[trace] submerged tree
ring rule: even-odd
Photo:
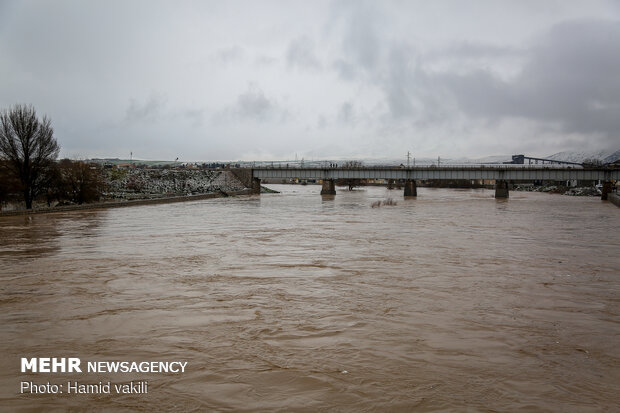
[[[19,182],[14,175],[8,167],[5,161],[0,160],[0,210],[1,210],[3,202],[10,201],[15,201],[19,199],[21,187]]]
[[[11,108],[0,113],[0,158],[4,160],[11,171],[21,184],[21,189],[27,209],[31,209],[34,198],[46,189],[46,172],[58,155],[60,147],[54,137],[51,122],[45,115],[40,121],[33,106],[16,105]]]
[[[99,201],[103,187],[103,179],[98,168],[96,166],[83,161],[73,161],[65,159],[59,162],[61,197],[73,203],[82,204],[88,202]]]
[[[363,183],[361,179],[355,178],[351,178],[349,179],[340,179],[336,180],[336,185],[343,186],[347,186],[349,191],[353,190],[354,188],[362,185]],[[363,162],[355,160],[345,162],[342,166],[342,168],[347,169],[355,169],[363,167]]]

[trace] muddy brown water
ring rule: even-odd
[[[335,198],[321,198],[318,186],[271,186],[283,193],[114,209],[0,218],[0,390],[0,410],[30,412],[59,411],[404,411],[558,411],[597,412],[618,411],[620,401],[620,209],[599,199],[512,192],[509,201],[494,200],[492,191],[419,188],[417,199],[404,200],[401,191],[375,187],[349,192],[340,187]],[[77,357],[86,361],[188,361],[184,374],[128,373],[20,373],[20,357]],[[20,382],[49,383],[122,383],[130,381],[149,381],[148,394],[20,394]],[[371,203],[392,197],[397,204],[373,209]]]

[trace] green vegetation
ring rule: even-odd
[[[280,192],[266,187],[261,185],[261,193],[280,193]]]
[[[124,179],[127,175],[128,174],[128,170],[124,169],[120,169],[116,168],[118,169],[114,169],[110,172],[109,179],[113,181]]]

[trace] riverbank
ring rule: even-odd
[[[104,208],[112,208],[139,205],[197,200],[232,195],[243,195],[250,194],[251,190],[232,173],[226,170],[190,169],[183,170],[161,169],[135,169],[105,169],[101,173],[104,188],[99,201],[80,204],[60,204],[53,202],[49,205],[41,200],[35,203],[32,210],[25,210],[22,205],[9,204],[7,208],[0,208],[0,216],[10,216]]]
[[[25,215],[42,214],[71,211],[100,209],[111,208],[167,203],[182,202],[224,197],[246,195],[252,195],[251,189],[243,189],[243,190],[227,192],[221,191],[194,195],[157,197],[152,198],[136,199],[112,200],[85,204],[77,205],[70,205],[51,207],[40,208],[28,210],[12,210],[0,212],[0,217],[7,216],[14,216]]]

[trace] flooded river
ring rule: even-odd
[[[619,408],[620,399],[620,209],[599,199],[512,191],[509,200],[494,200],[493,191],[418,188],[418,198],[404,200],[401,190],[371,187],[350,192],[341,187],[334,198],[321,198],[319,186],[271,186],[283,193],[114,209],[0,218],[0,368],[0,411],[46,412],[51,411],[307,411],[384,412],[519,411],[606,412]],[[185,373],[20,373],[21,357],[79,357],[84,369],[87,361],[187,361]],[[20,394],[21,383],[121,383],[148,381],[147,394]],[[373,202],[393,198],[397,204],[371,208]]]

